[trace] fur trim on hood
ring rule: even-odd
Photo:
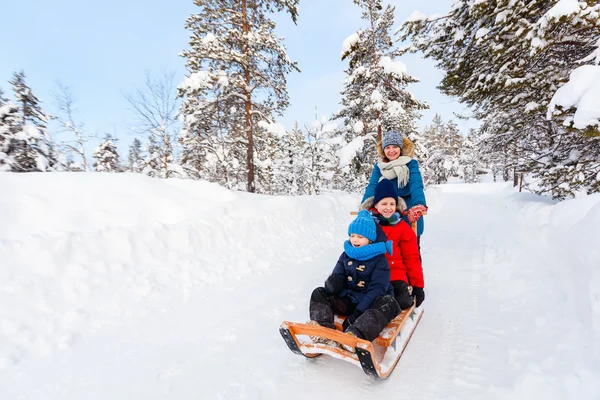
[[[401,155],[413,158],[414,156],[415,144],[414,146],[413,142],[404,135]],[[377,151],[382,161],[386,163],[390,161],[385,155],[382,146],[382,141],[377,142]]]
[[[359,210],[368,210],[374,207],[373,201],[375,197],[369,197],[360,205]],[[407,209],[407,206],[404,200],[400,197],[398,197],[397,211],[401,213]]]

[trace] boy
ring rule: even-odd
[[[400,308],[394,298],[390,280],[390,269],[385,256],[386,252],[391,252],[391,242],[387,242],[384,233],[377,225],[368,211],[362,210],[349,226],[348,231],[349,239],[344,244],[344,249],[332,273],[326,281],[324,287],[318,287],[313,291],[310,301],[310,324],[323,326],[334,329],[334,313],[347,316],[343,324],[344,332],[372,342],[393,318],[400,313]],[[312,338],[314,342],[336,345],[333,341],[320,338]],[[349,351],[355,350],[344,346]]]

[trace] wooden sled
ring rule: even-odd
[[[308,358],[313,358],[324,354],[350,362],[361,367],[366,374],[385,380],[392,373],[409,341],[423,313],[423,308],[417,308],[413,305],[410,309],[404,311],[392,320],[375,340],[371,342],[348,335],[342,332],[341,327],[344,317],[336,317],[336,330],[323,327],[285,321],[280,325],[280,333],[291,351],[298,355],[302,355]],[[341,344],[345,344],[355,348],[356,353],[349,352],[341,347],[331,346],[313,342],[309,336],[317,336],[333,340]]]

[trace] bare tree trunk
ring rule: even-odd
[[[74,98],[69,87],[58,82],[58,92],[53,94],[58,107],[62,114],[57,120],[63,125],[65,130],[71,131],[75,136],[74,145],[71,141],[64,144],[67,149],[77,154],[81,157],[84,172],[88,170],[87,160],[85,150],[85,145],[86,141],[81,130],[81,125],[75,122]]]
[[[378,57],[376,49],[375,32],[375,22],[373,16],[372,2],[369,6],[369,10],[370,20],[372,35],[372,47],[373,55],[372,66],[375,66],[378,62]],[[382,138],[382,129],[381,124],[379,119],[380,117],[380,111],[378,110],[376,111],[377,125],[377,143],[381,142]]]
[[[250,76],[249,67],[246,63],[244,67],[244,78],[246,86],[245,115],[245,130],[247,137],[247,175],[248,179],[247,184],[247,188],[248,192],[255,192],[255,170],[253,160],[253,133],[252,120],[251,107]],[[244,36],[251,30],[248,22],[247,7],[247,0],[242,0],[243,30]],[[243,51],[246,56],[248,55],[248,48],[246,44]]]
[[[517,187],[519,184],[519,164],[518,160],[519,160],[517,144],[515,140],[514,145],[513,143],[514,149],[513,156],[514,154],[513,167],[513,187]]]

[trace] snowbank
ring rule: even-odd
[[[321,243],[330,241],[337,232],[324,226],[337,226],[333,215],[355,208],[357,200],[348,195],[283,198],[231,192],[215,184],[184,180],[158,180],[135,174],[67,173],[39,174],[17,174],[1,173],[0,181],[3,192],[0,200],[0,369],[18,363],[29,356],[43,356],[71,346],[83,336],[110,327],[128,323],[148,314],[165,311],[201,292],[202,288],[242,280],[250,274],[263,274],[279,263],[278,268],[286,263],[285,253],[296,252],[300,258],[307,251],[320,252]],[[296,250],[300,242],[304,250]]]
[[[328,399],[332,391],[341,397],[352,397],[361,386],[375,399],[402,392],[406,397],[480,399],[600,399],[600,283],[600,194],[558,203],[547,198],[518,192],[504,183],[450,184],[431,187],[427,193],[429,209],[422,243],[426,286],[425,314],[395,372],[385,384],[376,384],[356,366],[323,357],[308,361],[291,353],[276,330],[282,320],[305,321],[310,292],[326,278],[338,258],[352,211],[361,196],[338,193],[319,196],[277,197],[231,192],[211,183],[182,180],[160,180],[132,174],[0,174],[0,332],[0,398],[56,399],[197,399],[199,394],[206,399]]]

